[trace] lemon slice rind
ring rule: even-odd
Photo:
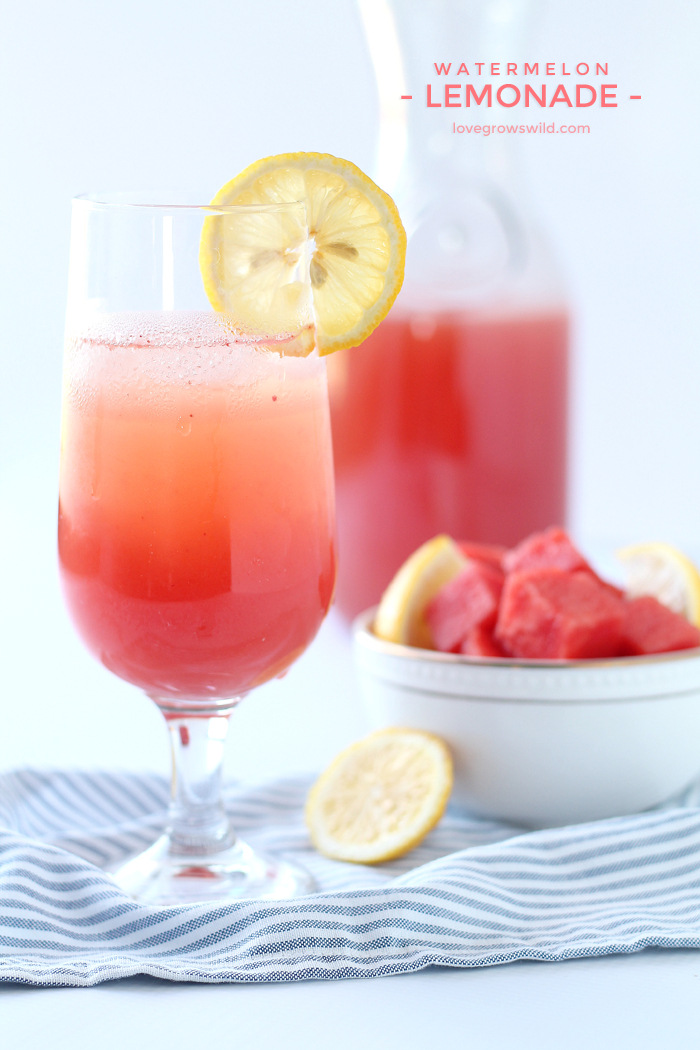
[[[692,623],[700,628],[700,573],[692,561],[680,551],[668,544],[659,542],[652,542],[625,547],[617,551],[616,556],[625,566],[628,578],[626,593],[632,598],[649,594],[675,612],[682,614]]]
[[[395,203],[354,164],[325,153],[292,153],[266,158],[249,166],[215,195],[211,207],[237,206],[237,213],[213,214],[205,218],[200,245],[200,268],[207,297],[216,311],[229,313],[251,329],[274,328],[275,335],[294,331],[315,321],[317,347],[321,356],[362,342],[387,314],[401,288],[407,239]],[[308,237],[293,209],[288,217],[278,206],[302,202],[308,225]],[[309,283],[301,274],[308,267]],[[248,214],[240,212],[241,206],[251,208]]]
[[[373,632],[376,636],[390,642],[428,649],[434,648],[432,636],[424,615],[427,605],[442,587],[457,575],[466,564],[466,559],[455,542],[448,535],[439,535],[418,548],[401,567],[382,596],[374,621]]]
[[[341,752],[313,786],[308,796],[305,815],[314,846],[323,854],[337,860],[355,863],[375,864],[401,856],[417,845],[437,823],[445,810],[452,786],[452,762],[449,750],[442,740],[424,731],[400,728],[378,730]]]

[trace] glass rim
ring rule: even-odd
[[[185,191],[144,191],[119,191],[87,192],[75,195],[72,199],[73,205],[87,205],[97,210],[137,210],[163,212],[195,212],[209,214],[249,213],[260,212],[274,213],[307,206],[304,200],[247,205],[234,205],[214,204],[210,201],[200,203],[201,198],[207,197],[204,193],[192,193]]]

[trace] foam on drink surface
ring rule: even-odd
[[[258,409],[270,397],[275,396],[282,406],[305,396],[299,385],[323,374],[324,366],[315,353],[306,357],[288,355],[286,350],[296,348],[296,340],[253,341],[232,327],[224,315],[202,312],[104,314],[67,333],[64,360],[64,391],[67,404],[74,410],[86,411],[99,400],[102,409],[128,399],[134,410],[171,411],[182,391],[193,397],[218,389],[225,390],[233,408],[239,413]]]

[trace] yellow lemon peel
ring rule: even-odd
[[[434,648],[431,633],[424,616],[426,607],[442,586],[455,577],[466,564],[466,559],[455,542],[448,535],[440,535],[422,545],[401,567],[384,593],[376,613],[373,628],[374,634],[387,641],[424,648]]]

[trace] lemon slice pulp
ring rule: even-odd
[[[672,610],[685,616],[691,622],[700,628],[700,572],[688,557],[670,545],[658,541],[624,548],[616,552],[618,558],[624,563],[628,576],[627,593],[632,597],[651,595]]]
[[[250,211],[214,212],[205,219],[200,246],[200,267],[207,296],[214,308],[255,329],[274,328],[273,334],[297,330],[315,320],[317,349],[321,355],[361,343],[387,314],[403,282],[406,236],[394,202],[354,164],[326,154],[296,153],[266,158],[251,165],[222,188],[212,201],[212,206],[246,208]],[[301,202],[299,212],[281,206]],[[304,281],[307,266],[310,282]]]
[[[452,762],[448,748],[439,738],[419,730],[390,728],[377,731],[341,752],[312,788],[307,800],[306,819],[313,843],[319,851],[334,859],[357,863],[374,864],[401,856],[420,842],[442,817],[452,786]]]
[[[373,631],[375,635],[387,641],[429,649],[434,647],[430,630],[424,615],[426,607],[442,586],[455,577],[466,564],[466,559],[455,542],[448,535],[440,535],[422,545],[401,567],[383,595],[375,617]]]

